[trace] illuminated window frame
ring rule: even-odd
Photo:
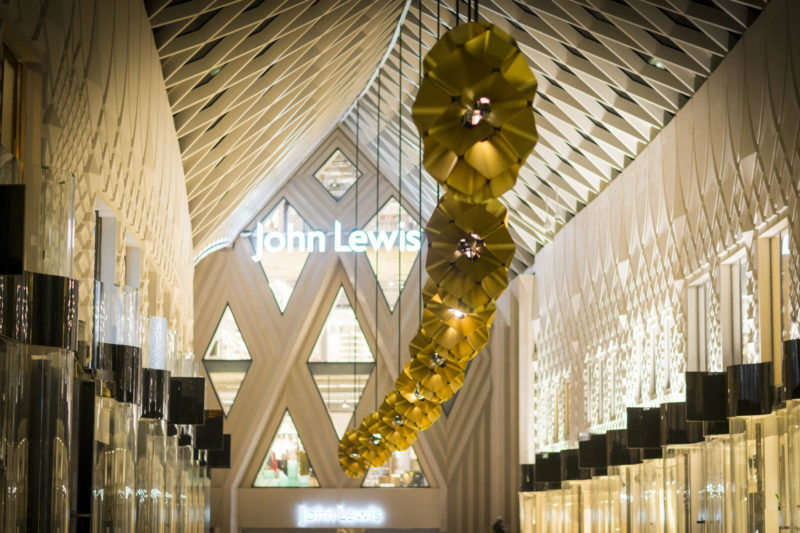
[[[257,467],[251,484],[251,488],[262,490],[273,490],[277,489],[281,490],[292,489],[316,489],[323,488],[314,468],[308,451],[301,436],[294,417],[292,416],[287,406],[282,412],[271,438],[267,445],[263,456],[259,462]],[[283,487],[277,486],[266,486],[264,487],[255,485],[257,479],[269,452],[273,445],[280,429],[281,424],[286,416],[288,416],[297,433],[298,439],[302,446],[309,464],[309,470],[314,473],[317,484],[316,486],[287,486]]]
[[[232,411],[249,373],[249,369],[252,363],[252,354],[248,346],[229,301],[226,303],[201,360],[209,382],[226,419]],[[245,346],[246,350],[251,359],[210,360],[206,358],[210,348],[215,339],[225,313],[229,309],[233,320]],[[210,378],[212,370],[215,366],[221,368],[244,367],[244,376],[231,403],[227,413],[222,406],[222,402],[213,380]]]
[[[415,269],[414,265],[421,260],[423,247],[425,243],[425,231],[424,227],[418,219],[407,209],[403,206],[401,201],[392,193],[380,206],[360,229],[366,232],[366,228],[392,200],[396,200],[403,210],[414,220],[420,232],[420,250],[416,252],[415,259],[408,273],[402,281],[402,285],[399,292],[397,301],[392,305],[389,303],[384,290],[379,281],[378,274],[369,259],[368,252],[361,252],[365,257],[374,275],[384,302],[392,315],[398,304],[403,296],[404,291]]]
[[[257,264],[262,273],[267,284],[268,291],[272,296],[279,313],[283,316],[288,308],[294,295],[294,291],[302,278],[304,274],[312,254],[309,251],[301,268],[294,286],[284,309],[282,309],[277,297],[270,284],[269,276],[259,260]],[[293,209],[308,227],[313,230],[314,229],[311,225],[295,206],[285,196],[281,196],[278,200],[263,216],[257,217],[257,222],[261,222],[267,218],[284,202],[288,206]],[[250,245],[255,249],[255,230],[254,228],[249,236]]]
[[[782,219],[760,235],[757,241],[758,298],[760,350],[762,361],[772,361],[775,385],[783,383],[782,366],[783,341],[790,338],[791,319],[789,315],[790,299],[790,282],[788,268],[791,261],[790,242],[791,237],[788,219]]]
[[[337,203],[349,193],[359,179],[363,176],[363,172],[356,165],[339,146],[335,146],[324,159],[322,163],[311,173],[311,176],[326,192]],[[341,153],[344,158],[350,163],[355,170],[356,179],[345,189],[339,197],[336,197],[328,188],[317,176],[320,170],[333,158],[337,151]]]
[[[315,375],[312,370],[312,365],[340,365],[352,367],[355,366],[356,372],[361,368],[370,367],[370,371],[367,375],[366,381],[357,402],[353,406],[353,412],[347,426],[352,425],[353,419],[361,402],[364,393],[369,385],[371,380],[375,378],[375,370],[377,366],[377,358],[365,334],[362,326],[344,283],[340,283],[336,291],[320,328],[318,334],[306,359],[306,367],[321,401],[326,414],[338,439],[339,437],[333,419],[321,391],[314,378]],[[360,332],[366,343],[372,358],[372,362],[340,362],[310,361],[314,351],[321,338],[329,317],[334,309],[338,295],[340,290],[343,291],[350,307],[353,313]]]
[[[21,164],[23,156],[24,111],[25,100],[24,89],[24,66],[4,44],[2,50],[3,61],[2,70],[0,76],[2,100],[0,114],[3,120],[1,135],[4,150],[8,150]],[[14,76],[8,88],[13,92],[9,98],[6,90],[7,78],[8,73]],[[10,130],[6,131],[5,119],[7,111],[11,116]],[[6,134],[10,135],[10,139],[5,139]]]

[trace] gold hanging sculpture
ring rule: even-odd
[[[446,190],[425,228],[429,246],[425,268],[430,276],[423,289],[423,315],[418,331],[410,343],[411,357],[377,412],[367,415],[358,428],[347,431],[339,444],[339,464],[349,477],[361,477],[369,467],[384,465],[394,451],[406,450],[416,439],[419,431],[429,428],[441,415],[441,403],[452,397],[463,384],[466,365],[487,343],[496,308],[494,303],[508,285],[508,271],[516,249],[508,229],[507,211],[497,198],[514,186],[519,170],[537,142],[532,101],[538,84],[515,40],[492,24],[473,22],[458,26],[444,35],[424,58],[422,82],[411,112],[423,141],[423,166]]]

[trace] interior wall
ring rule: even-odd
[[[142,314],[167,315],[188,348],[192,332],[192,262],[191,233],[184,175],[175,130],[152,34],[142,0],[68,0],[53,2],[42,0],[5,0],[0,7],[3,41],[26,66],[30,80],[38,80],[38,86],[26,90],[27,131],[36,133],[27,138],[24,179],[36,189],[42,165],[76,174],[75,276],[80,282],[80,319],[91,324],[94,263],[94,211],[98,198],[115,214],[118,225],[116,282],[124,283],[126,238],[141,249],[141,282],[140,305]]]
[[[306,362],[340,285],[344,286],[351,303],[357,301],[357,317],[379,364],[378,404],[394,384],[398,366],[409,358],[407,346],[418,325],[420,294],[419,262],[413,267],[394,313],[375,292],[375,277],[364,254],[311,253],[284,313],[280,312],[259,265],[251,259],[253,251],[249,238],[239,238],[232,248],[214,252],[197,264],[195,275],[195,352],[199,359],[204,354],[226,305],[230,305],[253,361],[225,422],[225,433],[232,433],[232,469],[213,471],[212,523],[223,529],[281,527],[276,514],[267,512],[274,504],[308,496],[324,500],[349,495],[353,497],[385,499],[391,490],[398,503],[386,507],[406,512],[408,523],[401,518],[389,527],[434,527],[442,532],[477,533],[486,532],[499,514],[513,521],[517,515],[517,366],[515,338],[517,295],[516,283],[501,298],[490,345],[474,360],[449,417],[444,415],[414,445],[432,489],[358,489],[362,480],[351,480],[340,471],[337,454],[338,440],[310,374]],[[338,129],[315,150],[255,220],[261,219],[284,197],[313,228],[331,232],[335,218],[347,229],[355,225],[355,187],[336,202],[311,175],[337,147],[355,162],[354,144]],[[253,481],[286,407],[290,412],[322,488],[314,489],[253,489]],[[378,182],[375,166],[361,153],[357,227],[367,222],[386,199],[399,193],[382,175]],[[359,421],[376,406],[374,376],[368,383],[355,415]],[[411,513],[413,501],[424,501],[418,513]],[[211,404],[217,402],[212,389],[205,394]],[[404,207],[413,213],[415,206],[404,197]]]
[[[721,261],[740,251],[747,265],[744,303],[743,338],[745,362],[759,361],[757,237],[782,219],[789,219],[792,261],[790,279],[792,333],[796,336],[800,309],[800,266],[798,260],[800,177],[800,40],[791,22],[800,19],[800,4],[791,0],[773,0],[703,87],[648,146],[593,202],[567,224],[535,258],[536,295],[533,325],[536,347],[533,360],[534,447],[539,451],[575,443],[580,432],[622,425],[626,405],[651,404],[684,397],[687,343],[687,290],[692,281],[707,273],[713,292],[709,308],[711,367],[722,371],[719,271]]]

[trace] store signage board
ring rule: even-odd
[[[328,527],[379,526],[385,523],[385,511],[377,505],[353,506],[346,504],[311,504],[303,503],[297,506],[297,527]]]
[[[341,221],[336,220],[334,224],[333,241],[333,250],[338,253],[358,253],[370,250],[377,252],[381,250],[389,251],[398,248],[400,252],[408,251],[415,252],[419,251],[421,246],[421,231],[416,229],[405,231],[402,225],[397,230],[389,231],[377,231],[353,230],[343,234]],[[259,222],[254,233],[255,243],[255,254],[251,256],[254,261],[259,262],[265,254],[281,253],[286,251],[315,252],[325,252],[328,248],[328,235],[324,232],[319,230],[304,232],[295,230],[292,224],[288,224],[286,232],[265,232],[263,224]]]

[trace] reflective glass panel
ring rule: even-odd
[[[389,306],[393,310],[401,293],[418,254],[418,246],[401,251],[400,243],[403,236],[400,232],[419,232],[420,227],[416,220],[407,212],[395,198],[390,198],[370,221],[364,226],[364,230],[368,232],[387,231],[389,240],[392,241],[392,246],[379,246],[377,252],[373,246],[368,246],[365,252]],[[404,247],[408,247],[408,235],[403,239]]]
[[[361,172],[357,172],[355,165],[347,158],[341,150],[337,148],[320,168],[314,173],[314,177],[319,181],[334,198],[338,199],[342,197],[356,180],[361,177]]]
[[[341,439],[348,426],[374,366],[374,358],[343,287],[340,288],[308,361],[309,369],[325,405],[337,434]]]
[[[287,410],[284,414],[276,433],[253,483],[253,487],[318,487],[319,484],[291,416]]]
[[[307,242],[304,238],[291,238],[292,231],[304,235],[313,230],[289,203],[283,198],[276,206],[262,221],[264,235],[275,232],[290,236],[285,248],[279,252],[270,252],[266,250],[262,253],[260,264],[265,275],[271,291],[275,298],[281,313],[285,310],[295,286],[300,276],[309,255],[306,249]],[[254,249],[256,249],[255,240],[253,242]]]
[[[393,452],[389,461],[382,466],[369,468],[361,487],[377,487],[381,488],[396,487],[426,487],[430,486],[412,445],[406,450]]]
[[[228,415],[251,363],[251,357],[232,312],[229,306],[226,306],[212,339],[203,358],[205,368],[224,413]]]

